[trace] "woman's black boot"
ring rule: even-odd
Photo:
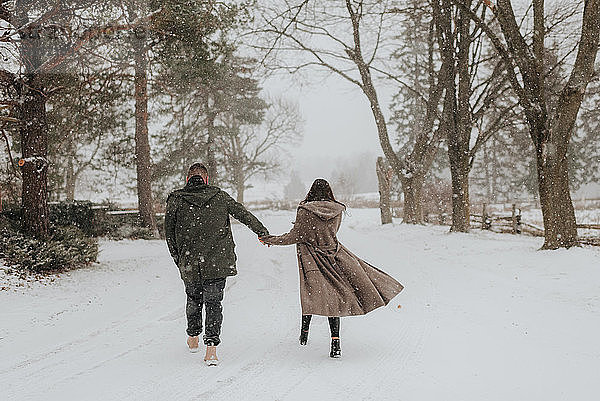
[[[341,357],[341,353],[340,340],[339,338],[340,334],[340,317],[330,317],[328,318],[330,329],[332,341],[331,344],[330,358],[337,358]]]
[[[300,345],[306,345],[307,343],[309,328],[312,316],[313,315],[303,315],[302,318],[302,323],[300,336],[299,341],[300,341]]]
[[[341,357],[341,352],[340,339],[338,338],[332,338],[331,345],[330,357],[333,358],[337,358]]]

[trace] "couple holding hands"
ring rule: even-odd
[[[204,360],[207,365],[218,365],[216,348],[220,341],[221,324],[223,319],[222,303],[226,277],[237,275],[235,248],[230,225],[230,215],[247,226],[257,234],[261,243],[268,245],[287,245],[296,244],[300,279],[300,292],[302,315],[300,337],[300,345],[306,345],[312,315],[328,316],[331,334],[331,358],[341,357],[340,336],[340,317],[362,315],[385,305],[403,289],[402,285],[390,276],[354,255],[338,241],[336,237],[346,206],[336,200],[328,183],[323,179],[315,180],[305,199],[299,204],[293,228],[288,233],[274,237],[255,216],[219,188],[208,184],[208,170],[202,163],[195,163],[189,168],[186,187],[171,193],[168,198],[165,219],[165,230],[167,245],[183,280],[187,297],[186,306],[188,345],[191,352],[199,352],[199,336],[203,331],[202,308],[205,308],[205,333],[203,339],[206,346],[206,354]]]

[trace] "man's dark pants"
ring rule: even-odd
[[[203,280],[188,282],[184,281],[187,298],[186,313],[188,325],[186,333],[190,336],[197,336],[202,333],[202,309],[204,304],[206,313],[204,343],[207,345],[218,345],[220,342],[220,335],[223,318],[222,309],[222,303],[226,278]]]

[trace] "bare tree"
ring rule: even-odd
[[[425,177],[431,168],[444,134],[440,127],[441,114],[439,108],[447,78],[448,68],[441,63],[436,37],[436,29],[430,4],[412,0],[407,3],[406,9],[394,11],[405,17],[400,23],[401,34],[397,39],[395,44],[397,48],[391,56],[398,63],[396,76],[407,76],[411,90],[401,87],[394,98],[392,109],[394,113],[389,121],[397,127],[397,137],[400,147],[397,153],[405,161],[409,171],[399,177],[404,195],[404,221],[413,224],[422,223],[424,219],[422,193]]]
[[[471,95],[472,71],[470,67],[472,38],[470,17],[465,17],[464,12],[460,11],[455,16],[454,9],[449,0],[433,1],[433,5],[438,33],[440,51],[448,72],[445,84],[445,90],[442,125],[446,133],[448,152],[452,182],[452,231],[467,232],[470,227],[469,175],[470,165],[469,150],[471,134],[473,126],[470,102]],[[458,88],[456,82],[458,76]]]
[[[569,165],[567,155],[568,147],[582,100],[588,84],[594,76],[594,66],[600,39],[600,0],[585,0],[581,22],[581,30],[577,44],[577,53],[569,76],[560,94],[556,107],[550,108],[544,93],[545,82],[547,75],[544,70],[546,46],[545,38],[548,31],[544,0],[536,0],[532,1],[533,17],[533,30],[531,41],[520,29],[518,19],[509,0],[498,0],[496,6],[491,5],[495,21],[488,21],[471,10],[469,3],[461,0],[454,0],[475,22],[487,35],[501,58],[510,80],[511,85],[517,96],[525,118],[529,127],[529,133],[535,148],[539,193],[544,222],[545,240],[543,249],[553,249],[573,246],[578,243],[575,215],[569,188]],[[501,35],[493,27],[494,23],[498,23]]]
[[[419,223],[423,221],[422,198],[423,182],[432,165],[441,141],[447,138],[454,188],[453,231],[467,231],[469,226],[468,175],[476,154],[494,130],[492,125],[478,132],[474,145],[470,146],[474,124],[484,119],[497,94],[505,90],[504,76],[495,74],[498,65],[481,67],[490,60],[482,58],[481,33],[478,28],[473,29],[469,16],[460,15],[449,1],[431,1],[425,6],[411,0],[405,8],[395,7],[396,3],[384,1],[356,1],[347,0],[324,5],[305,2],[290,7],[284,12],[273,13],[274,17],[265,17],[265,32],[274,36],[277,44],[267,51],[293,52],[307,57],[296,63],[272,61],[275,67],[294,72],[310,66],[320,67],[341,77],[359,87],[369,101],[383,152],[402,185],[404,196],[404,222]],[[415,123],[411,125],[398,124],[401,147],[397,152],[390,142],[387,122],[382,110],[375,81],[378,77],[387,79],[398,84],[405,98],[414,99],[418,104],[408,117]],[[407,44],[398,44],[398,23],[405,23],[413,19],[412,30],[423,30],[420,46],[425,49],[425,61],[411,60],[414,50]],[[406,70],[415,69],[414,62],[424,64],[425,78],[406,76]],[[387,60],[393,54],[400,64],[400,72],[388,65]],[[455,77],[459,77],[458,87],[454,86]]]
[[[250,187],[249,180],[257,175],[271,176],[280,169],[282,162],[282,150],[288,145],[297,143],[302,137],[303,120],[297,105],[283,99],[276,99],[269,104],[263,121],[258,125],[240,125],[233,115],[226,115],[222,117],[226,133],[217,137],[217,146],[223,157],[223,166],[226,173],[223,177],[223,181],[235,191],[238,202],[243,202],[245,190]]]
[[[470,227],[469,175],[475,159],[484,144],[494,135],[503,124],[505,115],[515,107],[515,101],[506,101],[506,93],[509,87],[505,76],[502,72],[501,64],[486,54],[481,29],[472,23],[470,16],[449,0],[431,0],[435,23],[437,27],[437,38],[444,67],[448,70],[445,75],[443,115],[440,127],[445,133],[452,183],[452,231],[467,232]],[[480,12],[484,14],[487,9],[479,5]]]
[[[431,76],[434,82],[425,95],[415,89],[395,73],[394,68],[386,64],[391,53],[389,45],[395,40],[392,34],[395,22],[406,12],[394,6],[394,1],[365,1],[347,0],[336,2],[310,2],[306,0],[294,2],[285,1],[285,10],[264,6],[262,16],[264,26],[258,31],[266,35],[268,42],[258,47],[266,52],[265,59],[270,58],[267,64],[276,69],[283,69],[290,72],[297,72],[307,67],[316,67],[337,75],[361,90],[369,102],[381,147],[394,172],[400,178],[405,190],[405,222],[417,223],[422,221],[420,190],[425,175],[430,167],[441,137],[439,132],[433,132],[438,106],[443,90],[437,83],[445,70],[434,66]],[[427,115],[415,138],[412,150],[404,152],[402,158],[397,154],[390,141],[387,122],[380,103],[375,77],[390,79],[405,90],[415,92],[427,106]],[[279,60],[278,55],[292,52],[297,57],[295,61]]]

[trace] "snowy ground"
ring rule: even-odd
[[[11,287],[0,292],[0,399],[7,400],[421,400],[433,401],[466,400],[596,400],[600,389],[600,345],[600,250],[588,248],[538,252],[542,239],[488,233],[448,234],[445,227],[379,226],[377,210],[356,210],[346,217],[339,237],[351,250],[398,278],[407,287],[389,306],[362,317],[342,319],[342,360],[328,359],[328,329],[325,318],[314,318],[308,347],[300,347],[297,342],[299,319],[298,281],[294,247],[267,248],[259,245],[251,232],[238,224],[235,228],[240,275],[228,281],[224,304],[225,314],[219,367],[208,368],[201,363],[202,354],[189,354],[185,344],[183,287],[162,241],[102,242],[100,265],[69,273],[53,282],[20,287],[0,274],[0,287]],[[290,212],[262,214],[263,220],[274,234],[287,230],[294,217]]]

